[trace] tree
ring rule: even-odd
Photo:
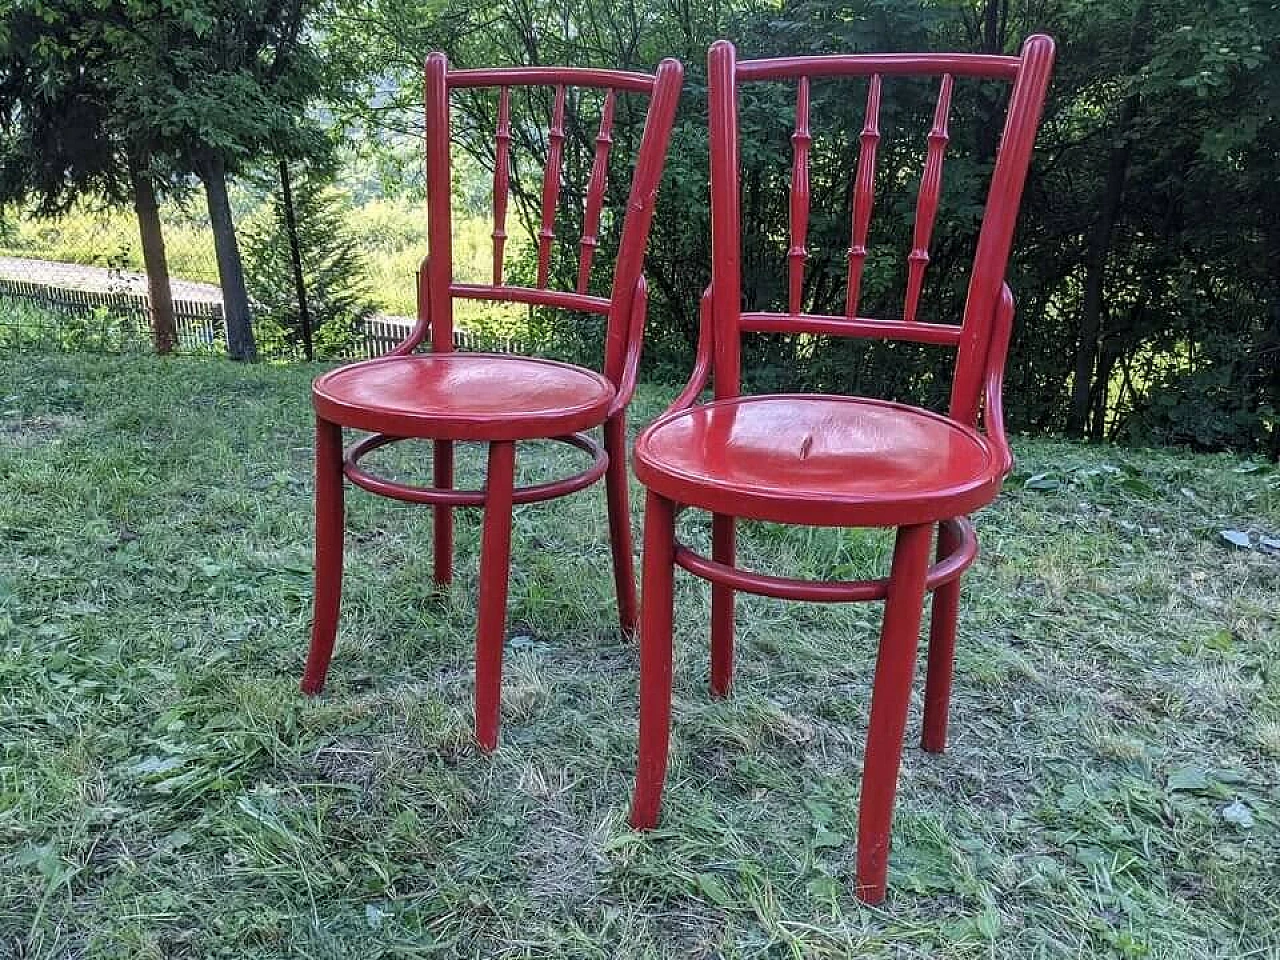
[[[257,353],[242,261],[227,189],[228,179],[262,157],[296,158],[326,153],[330,144],[309,107],[335,86],[314,45],[314,21],[322,8],[317,0],[104,0],[105,37],[111,45],[114,113],[128,136],[154,137],[205,185],[224,302],[229,352],[234,359],[254,360]]]
[[[314,335],[316,357],[324,359],[342,355],[357,340],[362,323],[374,312],[364,277],[364,262],[344,222],[347,204],[335,190],[313,177],[305,177],[292,184],[299,252],[306,284],[305,296]],[[276,195],[266,215],[248,224],[245,230],[246,273],[260,311],[258,317],[263,349],[281,356],[298,356],[303,334],[289,239],[288,214],[282,195]]]
[[[154,346],[157,354],[171,353],[176,344],[174,313],[155,183],[165,175],[155,169],[153,152],[145,139],[125,137],[113,120],[109,80],[101,44],[89,41],[90,33],[67,17],[47,13],[42,5],[9,5],[0,21],[0,204],[33,202],[40,212],[51,215],[65,212],[76,200],[89,197],[120,206],[131,201],[138,219],[140,239],[147,272]]]
[[[154,192],[146,190],[154,169],[197,175],[205,187],[224,301],[230,356],[244,361],[256,358],[252,319],[227,185],[229,179],[263,156],[300,157],[326,153],[330,145],[309,107],[335,88],[335,69],[322,62],[314,47],[319,0],[13,0],[7,35],[26,38],[27,48],[45,58],[23,74],[24,106],[39,105],[37,116],[56,128],[38,137],[18,137],[11,155],[14,166],[31,156],[44,167],[43,143],[63,136],[61,111],[91,110],[96,126],[87,127],[94,150],[88,154],[102,175],[74,177],[76,195],[95,188],[112,196],[117,181],[132,183],[149,269],[163,261]],[[72,144],[55,153],[65,172],[51,174],[57,183],[68,183],[66,170],[78,171],[86,165]],[[15,108],[10,113],[19,125],[28,123],[26,110]],[[45,89],[53,76],[55,97]]]

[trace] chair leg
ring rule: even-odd
[[[434,505],[433,511],[434,561],[434,581],[437,586],[446,586],[452,581],[453,539],[453,508],[446,505]],[[454,468],[454,443],[448,440],[435,440],[433,444],[433,485],[435,489],[452,489]]]
[[[713,582],[712,589],[711,633],[711,692],[714,697],[723,697],[728,694],[732,681],[734,665],[735,591],[727,585]],[[736,534],[735,517],[713,513],[712,524],[712,551],[715,562],[731,565],[735,564],[736,546]]]
[[[903,527],[898,530],[874,680],[859,812],[857,862],[858,897],[867,903],[879,903],[885,896],[890,834],[910,692],[913,678],[932,534],[932,524]]]
[[[625,413],[619,413],[604,424],[604,438],[609,464],[605,478],[614,576],[621,632],[628,637],[635,635],[637,619],[637,604],[630,515],[626,450],[626,424]]]
[[[647,495],[644,523],[643,578],[641,601],[639,721],[639,737],[636,779],[631,808],[631,824],[639,830],[656,826],[668,760],[672,685],[673,582],[674,576],[674,504],[651,491]]]
[[[316,418],[315,485],[315,578],[313,617],[311,641],[301,688],[307,694],[318,694],[324,684],[335,641],[340,609],[343,570],[344,506],[343,450],[341,426]]]
[[[493,442],[489,446],[481,549],[476,661],[475,720],[477,740],[482,751],[489,752],[496,748],[499,723],[503,650],[505,638],[513,499],[515,447],[514,442]]]
[[[946,748],[949,706],[952,684],[961,581],[958,577],[936,589],[933,596],[928,651],[922,742],[922,747],[925,751],[940,753]],[[939,561],[950,554],[959,544],[959,536],[945,525],[940,525],[937,554]]]

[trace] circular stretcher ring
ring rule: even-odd
[[[675,564],[700,578],[750,593],[782,599],[824,602],[850,602],[882,600],[888,596],[889,578],[855,581],[813,581],[769,575],[748,571],[712,560],[677,542],[675,553]],[[930,591],[959,577],[972,563],[977,555],[978,546],[975,532],[968,518],[963,517],[944,521],[939,525],[948,527],[959,537],[956,549],[930,566],[927,574],[926,589]]]
[[[353,445],[344,457],[343,472],[352,483],[375,494],[407,502],[463,507],[484,506],[487,495],[485,490],[445,490],[409,485],[377,476],[359,465],[361,458],[376,449],[406,439],[423,439],[374,434]],[[594,460],[584,471],[559,480],[515,488],[512,503],[517,504],[538,502],[563,496],[585,488],[601,478],[608,468],[609,458],[604,449],[590,436],[578,433],[548,439],[568,444],[591,455]]]

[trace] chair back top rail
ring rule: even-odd
[[[641,277],[644,253],[683,74],[680,62],[668,59],[659,64],[654,75],[618,70],[568,67],[513,67],[451,70],[443,53],[428,56],[424,76],[428,223],[428,253],[420,270],[419,321],[403,352],[410,351],[429,334],[433,351],[452,350],[452,302],[455,297],[519,303],[591,313],[606,316],[604,374],[616,384],[624,382],[624,367],[639,353],[628,345],[640,334],[633,317],[637,290],[644,289]],[[493,143],[492,218],[492,274],[490,284],[458,283],[453,278],[451,188],[452,90],[492,89],[497,111]],[[552,96],[538,204],[539,224],[534,234],[537,262],[534,286],[508,285],[504,274],[515,133],[526,139],[533,128],[525,118],[514,119],[511,89],[549,87]],[[575,130],[581,126],[578,98],[569,96],[569,88],[599,89],[599,119],[593,144],[589,178],[581,195],[581,233],[576,242],[577,264],[573,292],[549,288],[557,215],[561,211],[570,103],[574,104]],[[590,294],[590,277],[597,250],[613,150],[617,94],[643,95],[649,100],[634,159],[626,202],[612,221],[619,229],[610,295],[602,297]]]
[[[654,87],[656,77],[644,73],[607,69],[568,67],[521,67],[457,69],[448,71],[448,87],[453,88],[536,86],[556,86],[561,85],[578,87],[607,88],[638,94],[650,94]]]
[[[880,75],[907,76],[948,75],[1013,80],[1017,75],[1024,58],[1011,56],[955,53],[891,53],[886,54],[864,54],[801,56],[736,61],[736,74],[740,81],[754,81],[825,77],[850,77]]]
[[[1016,217],[1053,60],[1053,43],[1047,36],[1030,36],[1017,57],[969,54],[869,54],[788,57],[737,61],[733,45],[722,40],[712,46],[708,59],[711,140],[713,369],[716,397],[736,396],[740,389],[742,332],[785,332],[898,339],[958,347],[951,413],[971,423],[976,418],[993,320],[1000,298]],[[949,141],[954,82],[957,76],[1011,82],[1004,127],[994,161],[961,324],[920,323],[917,317],[942,190],[945,155]],[[796,85],[787,248],[786,313],[743,312],[741,273],[741,212],[739,190],[738,91],[741,83],[752,81],[794,81]],[[874,199],[883,77],[938,77],[932,123],[926,133],[910,248],[906,252],[906,291],[900,320],[874,320],[859,316],[858,308]],[[805,274],[811,195],[811,82],[812,78],[866,77],[868,89],[851,194],[850,232],[844,318],[805,312]]]

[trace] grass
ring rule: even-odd
[[[429,511],[353,493],[344,620],[328,691],[315,700],[297,693],[310,611],[310,440],[307,367],[240,367],[217,361],[0,355],[0,955],[25,958],[667,957],[1232,958],[1280,956],[1280,557],[1230,546],[1219,530],[1280,534],[1280,475],[1235,459],[1020,440],[1020,474],[978,522],[985,553],[966,582],[951,747],[942,757],[906,750],[886,903],[873,910],[852,899],[852,843],[878,606],[802,606],[746,597],[740,605],[740,670],[733,698],[713,702],[706,693],[707,589],[679,579],[674,757],[662,829],[643,836],[625,826],[634,748],[636,650],[615,632],[601,490],[517,511],[502,747],[481,757],[469,737],[477,526],[473,510],[460,514],[458,583],[443,597],[429,593]],[[846,577],[885,561],[882,536],[751,526],[742,541],[752,565]],[[657,413],[670,391],[647,387],[635,405],[637,423]],[[561,454],[530,447],[521,469],[543,476]],[[421,475],[422,451],[404,451],[392,466]],[[706,528],[691,520],[686,538],[705,543]]]
[[[346,205],[345,227],[362,259],[362,272],[370,300],[377,311],[395,316],[413,317],[416,313],[415,275],[426,249],[425,203],[406,200],[377,199]],[[136,270],[144,270],[135,216],[129,211],[80,208],[58,218],[18,217],[0,225],[0,255]],[[218,276],[212,236],[206,217],[194,205],[167,204],[163,211],[166,250],[172,277],[217,284]],[[488,283],[492,272],[491,220],[459,211],[455,214],[453,242],[458,281]],[[478,301],[460,301],[455,307],[456,322],[471,329],[516,336],[524,328],[524,312]],[[526,266],[533,246],[524,231],[513,229],[507,245],[507,272]],[[238,219],[242,245],[244,228],[271,218],[270,203],[263,201],[247,206]],[[561,246],[576,253],[576,247],[570,240]]]

